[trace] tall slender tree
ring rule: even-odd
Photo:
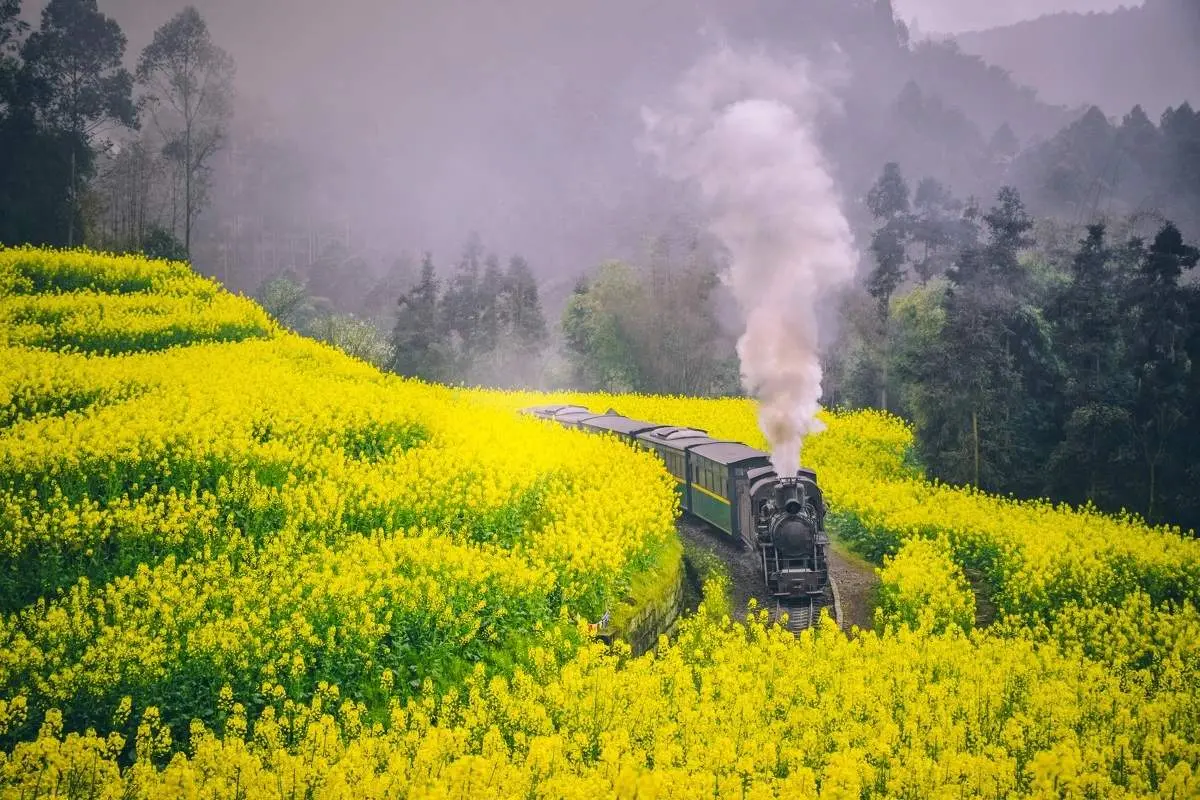
[[[396,321],[392,336],[392,359],[391,369],[401,375],[429,380],[443,379],[443,351],[441,341],[445,322],[439,316],[439,283],[431,254],[426,252],[420,270],[420,276],[415,286],[398,299]]]
[[[880,226],[873,234],[871,248],[876,264],[868,278],[868,290],[877,303],[881,328],[882,356],[882,377],[880,393],[880,408],[888,410],[887,386],[888,382],[890,304],[892,296],[904,279],[907,259],[906,246],[910,233],[910,211],[909,188],[896,162],[888,162],[880,177],[867,195],[867,205]]]
[[[510,259],[507,271],[504,276],[505,292],[509,307],[507,316],[512,327],[512,333],[520,349],[526,351],[535,349],[545,344],[548,339],[547,327],[539,296],[538,284],[525,259],[519,256],[515,256]]]
[[[1047,465],[1048,486],[1055,496],[1074,502],[1091,501],[1116,508],[1126,482],[1114,467],[1124,462],[1127,436],[1127,409],[1133,385],[1123,362],[1125,335],[1118,299],[1126,294],[1111,265],[1114,255],[1105,238],[1107,232],[1103,224],[1090,225],[1070,266],[1070,282],[1049,301],[1048,310],[1054,321],[1056,348],[1063,363],[1064,377],[1059,440]]]
[[[116,22],[99,11],[96,0],[51,0],[42,11],[40,28],[28,37],[21,49],[24,68],[18,80],[38,122],[65,138],[68,147],[69,183],[66,245],[75,246],[79,221],[81,178],[90,170],[92,159],[91,141],[107,125],[132,127],[137,125],[137,114],[132,98],[132,75],[121,66],[127,39]]]
[[[1188,292],[1178,284],[1183,270],[1193,268],[1200,258],[1197,248],[1185,244],[1178,228],[1168,222],[1160,230],[1145,255],[1132,285],[1130,295],[1134,320],[1130,364],[1136,383],[1132,412],[1132,432],[1145,467],[1145,506],[1147,518],[1154,522],[1160,517],[1159,500],[1162,491],[1163,471],[1173,450],[1175,436],[1185,429],[1188,416],[1195,413],[1188,405],[1187,391],[1192,365],[1187,349],[1189,305]]]
[[[231,57],[212,42],[207,25],[197,10],[189,5],[155,32],[153,41],[143,50],[137,68],[137,78],[147,91],[144,100],[164,140],[164,154],[176,167],[183,186],[183,242],[190,255],[193,222],[207,201],[211,159],[223,144],[232,115],[235,66]]]

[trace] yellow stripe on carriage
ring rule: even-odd
[[[697,484],[693,483],[692,488],[699,491],[720,502],[726,505],[730,505],[730,501],[727,499]]]
[[[731,505],[729,500],[697,484],[693,483],[691,485],[693,489],[697,490],[726,505]],[[683,484],[687,483],[685,480],[673,474],[672,476],[676,482]]]

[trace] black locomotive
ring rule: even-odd
[[[577,405],[546,405],[524,409],[522,413],[588,432],[614,435],[632,446],[657,452],[675,481],[682,511],[704,521],[759,554],[765,587],[776,604],[776,613],[787,611],[791,629],[796,630],[811,626],[825,606],[840,622],[840,611],[828,566],[829,541],[825,528],[826,506],[814,471],[802,468],[797,476],[781,479],[772,467],[769,454],[741,443],[711,438],[704,430],[631,419],[610,409],[601,415]]]

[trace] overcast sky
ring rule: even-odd
[[[1087,12],[1092,11],[1111,11],[1123,5],[1129,7],[1142,5],[1141,0],[893,0],[893,5],[899,15],[906,20],[917,19],[922,33],[954,33],[1005,25],[1047,14],[1063,11]]]

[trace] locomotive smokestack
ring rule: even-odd
[[[798,480],[794,478],[785,478],[780,480],[776,488],[776,505],[790,514],[797,514],[803,509],[803,490]]]

